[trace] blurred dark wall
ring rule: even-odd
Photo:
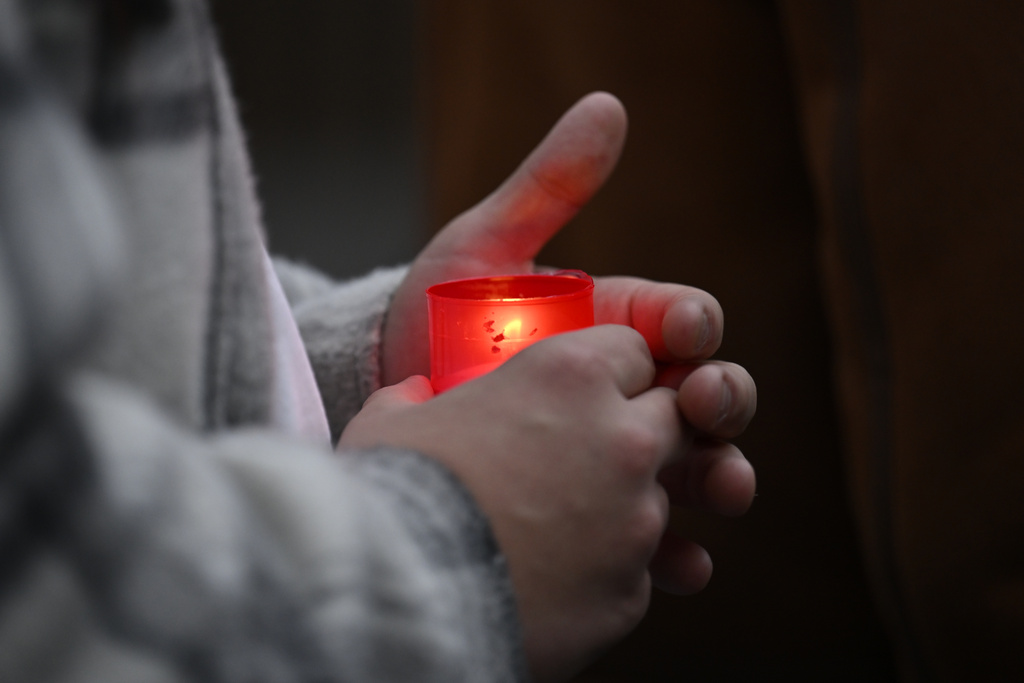
[[[249,140],[272,251],[306,262],[338,277],[358,274],[376,266],[393,264],[410,259],[421,245],[421,202],[414,120],[414,67],[415,61],[413,0],[357,0],[324,2],[316,0],[213,0],[212,5]]]

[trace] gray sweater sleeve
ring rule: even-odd
[[[333,443],[337,441],[343,428],[373,391],[381,387],[379,354],[382,328],[391,296],[408,269],[404,267],[381,268],[362,278],[338,283],[309,267],[286,259],[275,258],[274,267],[290,305],[312,366],[327,415]]]
[[[432,461],[407,452],[385,451],[331,455],[254,429],[203,437],[180,430],[137,393],[85,372],[69,380],[64,390],[40,399],[26,422],[5,433],[3,496],[5,513],[0,529],[0,679],[7,681],[331,681],[511,681],[524,679],[514,607],[503,562],[486,523],[460,483]]]
[[[11,609],[10,599],[0,613],[0,634],[21,631],[22,648],[0,647],[2,680],[48,680],[39,669],[56,657],[70,680],[364,681],[509,681],[522,679],[514,606],[504,566],[485,521],[459,482],[431,461],[407,452],[381,451],[333,456],[254,430],[203,438],[180,432],[137,396],[98,377],[80,376],[69,384],[66,406],[80,427],[67,430],[81,439],[68,452],[94,456],[82,464],[74,514],[58,515],[52,537],[28,560],[13,601],[26,603],[25,610]]]
[[[435,462],[408,451],[334,453],[255,427],[202,432],[184,426],[138,389],[73,362],[75,334],[54,332],[54,341],[41,338],[59,303],[38,295],[32,316],[16,305],[27,298],[16,272],[0,266],[0,313],[5,343],[0,354],[0,375],[18,380],[4,384],[0,414],[0,680],[7,681],[292,681],[513,681],[525,679],[515,608],[504,562],[482,514],[458,481]],[[65,362],[39,368],[39,343],[51,343],[64,352]],[[11,231],[0,231],[0,254],[11,257]]]
[[[206,250],[216,241],[247,258],[255,229],[227,201],[247,201],[227,147],[232,131],[208,113],[224,113],[210,91],[221,86],[201,69],[126,69],[156,57],[210,58],[198,41],[206,31],[200,4],[192,0],[121,3],[0,1],[0,682],[44,681],[161,683],[175,681],[514,681],[524,677],[511,585],[486,521],[463,487],[441,466],[414,453],[395,451],[338,454],[276,433],[258,420],[203,422],[199,384],[211,338],[244,371],[246,361],[268,359],[257,344],[240,356],[229,353],[253,334],[213,337],[202,328],[212,316],[206,276],[220,266],[222,290],[261,307],[248,269],[225,270]],[[342,361],[359,383],[336,409],[339,422],[373,386],[374,335],[394,281],[370,281],[361,305],[343,315],[356,341]],[[97,110],[76,70],[92,67],[93,19],[116,29],[139,24],[127,40],[106,56],[113,72],[93,75],[127,80],[122,89],[103,80],[109,109]],[[157,352],[120,331],[140,330],[163,344]],[[142,251],[143,237],[167,241],[171,251]],[[195,104],[193,118],[151,116],[166,111],[180,114],[182,104]],[[186,76],[185,99],[166,96]],[[184,377],[173,393],[160,393],[162,382]],[[30,19],[47,40],[28,40]],[[142,346],[144,362],[124,364]],[[51,48],[52,64],[31,51]]]

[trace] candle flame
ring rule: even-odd
[[[522,324],[522,320],[517,318],[510,321],[506,324],[502,332],[505,338],[518,338],[521,336]]]

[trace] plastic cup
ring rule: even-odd
[[[556,334],[592,326],[594,322],[593,280],[581,271],[561,271],[551,274],[513,275],[450,281],[427,288],[432,386],[439,393],[493,370],[523,349],[540,340]]]

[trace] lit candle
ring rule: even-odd
[[[431,380],[434,390],[439,393],[492,370],[529,345],[556,334],[594,325],[593,280],[581,271],[560,271],[553,274],[513,275],[452,281],[435,285],[427,289],[431,356]]]

